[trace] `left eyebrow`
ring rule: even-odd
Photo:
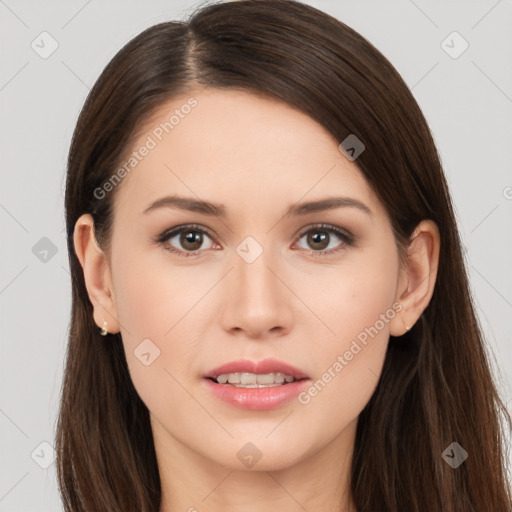
[[[315,212],[329,210],[341,207],[351,207],[356,208],[373,217],[373,213],[367,205],[356,199],[347,197],[334,197],[321,200],[295,204],[290,206],[285,216],[300,215],[304,215]]]
[[[204,214],[212,216],[226,217],[226,210],[224,205],[180,196],[167,196],[152,202],[144,211],[144,215],[153,210],[164,207],[175,208]],[[334,197],[320,200],[294,204],[290,206],[284,216],[287,217],[301,215],[306,215],[311,213],[329,210],[342,207],[349,207],[358,209],[373,217],[373,213],[367,205],[356,199],[347,197]]]

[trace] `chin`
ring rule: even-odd
[[[304,452],[304,442],[299,442],[299,446],[286,440],[276,436],[272,441],[258,438],[253,441],[235,441],[235,459],[231,457],[226,461],[226,449],[217,460],[226,468],[235,471],[247,471],[251,472],[260,471],[279,471],[288,469],[307,457],[307,453]],[[234,450],[230,447],[229,451]]]

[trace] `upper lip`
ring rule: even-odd
[[[251,373],[255,374],[282,373],[286,375],[292,376],[297,380],[307,378],[309,378],[307,374],[289,364],[283,362],[275,359],[267,359],[257,362],[243,359],[245,360],[232,361],[222,365],[209,371],[204,377],[215,379],[220,375],[232,373],[243,372]]]

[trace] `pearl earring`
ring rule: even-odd
[[[102,323],[104,324],[100,331],[100,334],[103,336],[107,336],[105,335],[109,334],[107,330],[106,331],[107,322],[105,321]]]

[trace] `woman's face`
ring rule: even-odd
[[[119,322],[129,368],[136,390],[149,409],[156,446],[180,447],[229,468],[283,469],[312,456],[337,438],[353,443],[356,420],[376,388],[385,357],[392,319],[398,317],[401,282],[398,254],[388,216],[355,164],[338,149],[338,142],[310,117],[281,103],[242,92],[211,90],[179,97],[161,107],[144,128],[132,149],[138,153],[116,192],[110,265],[114,316]],[[234,380],[245,370],[244,382],[272,382],[274,386],[258,388],[212,382],[220,374]],[[327,209],[321,202],[344,197]],[[180,197],[180,203],[165,198]]]

